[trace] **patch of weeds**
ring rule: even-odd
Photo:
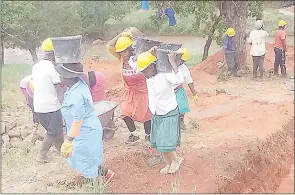
[[[221,70],[220,74],[219,75],[217,80],[220,82],[225,81],[227,81],[229,79],[229,75],[228,71],[226,67],[222,67]]]
[[[101,56],[97,55],[95,55],[94,54],[93,59],[101,59]]]
[[[12,106],[11,104],[15,103],[18,101],[22,100],[22,95],[20,90],[19,89],[19,84],[21,79],[31,73],[32,66],[31,65],[19,64],[6,64],[2,69],[2,108],[10,107]]]
[[[187,66],[192,67],[190,66],[194,66],[198,64],[202,61],[202,56],[200,55],[191,55],[190,57],[189,55],[189,60],[186,62]]]
[[[22,143],[20,147],[21,148],[16,148],[8,150],[7,153],[3,154],[2,157],[2,163],[3,169],[16,169],[19,167],[24,167],[27,165],[31,165],[34,161],[36,157],[37,153],[37,149],[35,148],[33,144],[29,143]]]
[[[99,194],[106,193],[106,187],[103,183],[103,181],[100,177],[100,179],[86,183],[82,185],[82,193],[86,193]]]

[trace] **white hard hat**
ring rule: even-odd
[[[262,28],[264,25],[263,20],[257,20],[254,25],[254,28],[258,30]]]

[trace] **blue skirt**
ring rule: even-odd
[[[157,151],[162,152],[168,152],[175,151],[176,147],[180,145],[181,134],[180,127],[180,117],[178,107],[175,110],[171,111],[165,115],[154,115],[152,116],[151,127],[151,145],[152,147],[157,149]]]
[[[178,105],[180,114],[182,114],[190,112],[189,101],[188,103],[188,98],[185,91],[183,87],[181,87],[175,92]]]

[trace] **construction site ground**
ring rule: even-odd
[[[267,78],[253,80],[251,74],[245,74],[240,78],[229,78],[223,81],[217,80],[220,73],[219,67],[223,59],[222,52],[218,52],[199,64],[191,68],[191,72],[196,88],[199,93],[199,100],[197,106],[193,103],[190,91],[186,88],[190,100],[191,112],[184,117],[187,129],[182,132],[181,145],[177,152],[184,157],[183,165],[178,173],[171,175],[160,175],[159,171],[165,163],[162,162],[152,167],[147,163],[148,159],[158,154],[144,141],[144,134],[143,125],[137,122],[136,127],[142,138],[140,143],[128,147],[125,142],[129,134],[126,126],[122,120],[118,118],[120,114],[119,109],[115,114],[118,128],[112,140],[104,142],[104,151],[105,165],[116,173],[111,183],[104,189],[87,185],[81,187],[73,186],[68,183],[72,180],[75,174],[68,166],[64,159],[55,157],[53,162],[42,165],[36,163],[35,159],[44,131],[40,126],[36,135],[29,133],[26,137],[23,129],[33,130],[31,115],[27,106],[20,102],[2,112],[2,118],[6,126],[6,132],[2,135],[8,135],[10,142],[10,149],[6,150],[2,157],[2,193],[92,193],[96,192],[119,193],[242,193],[294,193],[294,184],[294,81],[293,77],[294,67],[294,46],[289,48],[287,59],[288,78],[274,77],[270,70],[273,66],[274,53],[272,44],[267,44],[265,63]],[[92,59],[84,62],[85,70],[95,70],[100,71],[107,77],[108,99],[114,101],[119,101],[123,91],[120,63],[116,60]],[[15,132],[19,126],[23,127],[18,137],[9,132]],[[252,63],[251,59],[248,55],[247,64],[251,67]],[[54,158],[54,150],[50,153]]]

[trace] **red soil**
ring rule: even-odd
[[[224,58],[222,50],[217,53],[211,56],[207,59],[196,66],[193,70],[197,71],[201,70],[206,72],[210,74],[216,75],[217,74],[219,70],[218,66],[218,62],[223,62]],[[274,60],[274,45],[270,43],[266,43],[266,52],[264,64],[264,69],[268,70],[273,68]],[[287,64],[286,62],[287,69],[288,71],[293,73],[294,71],[294,46],[288,46],[287,59]],[[247,45],[247,53],[249,54],[247,57],[247,64],[252,64],[252,59],[250,55],[250,45]]]
[[[232,96],[226,94],[212,95],[205,93],[201,93],[199,102],[197,106],[190,100],[191,111],[186,117],[188,130],[183,133],[182,144],[180,151],[185,160],[180,172],[174,175],[160,175],[159,170],[164,164],[151,168],[147,165],[146,160],[153,155],[147,151],[147,147],[142,145],[132,148],[126,148],[123,135],[118,132],[111,141],[105,143],[105,150],[106,164],[116,172],[116,176],[108,188],[108,193],[168,193],[174,190],[179,193],[255,193],[260,192],[273,193],[280,184],[281,177],[285,176],[288,172],[288,167],[294,158],[293,148],[294,144],[294,123],[288,126],[287,130],[279,132],[288,119],[294,117],[294,111],[291,97],[280,93],[284,85],[280,82],[272,83],[266,82],[262,84],[246,83],[263,94],[259,96],[254,95],[250,97]],[[118,60],[102,60],[92,59],[84,62],[86,70],[96,70],[101,72],[107,77],[108,95],[110,99],[117,100],[123,94],[122,85],[121,68]],[[202,86],[217,86],[218,62],[223,60],[223,54],[221,50],[190,70],[197,87]],[[272,44],[266,43],[267,50],[265,60],[265,69],[273,68],[274,55]],[[289,72],[294,70],[294,47],[290,46],[287,61],[287,68]],[[271,103],[258,98],[268,98],[274,94],[275,98],[278,93],[288,100],[277,103]],[[237,81],[233,81],[232,85],[242,85]],[[248,65],[252,65],[251,58],[248,56]],[[199,124],[199,130],[194,124]]]

